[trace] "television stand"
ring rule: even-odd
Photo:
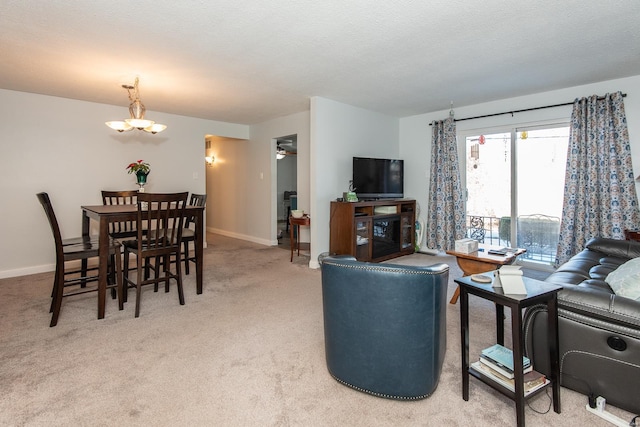
[[[369,201],[347,202],[331,201],[330,226],[330,253],[340,255],[351,255],[360,261],[378,262],[413,253],[415,245],[415,217],[416,201],[411,199],[380,199]]]

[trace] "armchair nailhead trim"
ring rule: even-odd
[[[420,400],[430,396],[432,393],[416,396],[398,396],[381,393],[375,392],[353,385],[342,380],[336,377],[335,375],[331,374],[331,375],[335,380],[344,385],[354,389],[358,391],[362,392],[379,397],[398,400]]]
[[[419,275],[439,275],[443,273],[443,271],[439,271],[413,270],[408,269],[398,268],[394,266],[376,266],[372,265],[338,264],[331,263],[330,261],[323,261],[327,264],[333,265],[337,267],[353,269],[357,270],[374,271],[380,271],[397,273]]]

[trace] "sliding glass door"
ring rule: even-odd
[[[544,265],[550,265],[554,262],[557,245],[564,187],[564,178],[569,132],[568,124],[552,126],[519,128],[501,132],[464,135],[466,149],[467,235],[481,242],[506,247],[518,247],[527,249],[527,253],[518,259]]]

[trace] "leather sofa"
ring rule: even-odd
[[[350,256],[329,256],[321,259],[322,288],[326,361],[329,373],[339,382],[356,390],[380,397],[405,400],[423,399],[433,393],[437,386],[443,364],[446,348],[446,314],[449,267],[444,263],[424,267],[360,262]]]
[[[595,238],[588,242],[584,250],[577,254],[548,277],[545,281],[564,286],[558,295],[559,335],[559,346],[561,385],[589,396],[605,398],[607,403],[634,413],[640,413],[640,401],[637,388],[640,383],[640,301],[616,295],[605,280],[608,274],[630,259],[640,257],[640,242]],[[546,334],[547,316],[546,308],[542,306],[533,306],[526,311],[524,320],[525,346],[527,355],[531,358],[536,370],[548,374],[549,368]]]

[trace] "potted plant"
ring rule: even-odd
[[[127,167],[129,174],[136,173],[137,183],[141,186],[145,184],[147,180],[147,176],[150,172],[150,165],[142,160],[138,160],[137,162],[130,163]]]

